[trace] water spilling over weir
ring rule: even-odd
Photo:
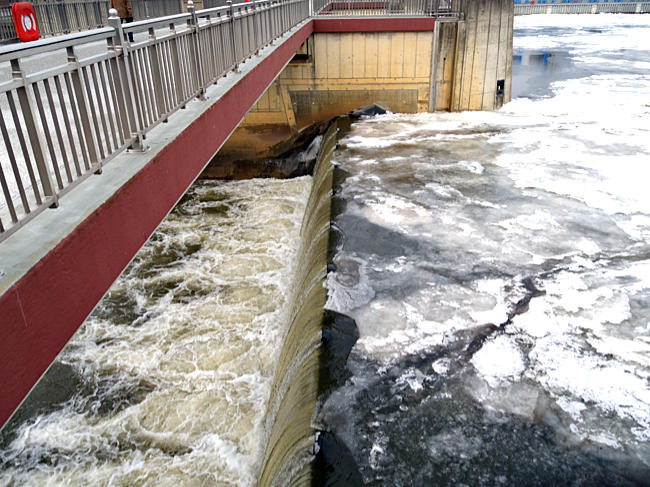
[[[294,292],[288,314],[289,329],[284,341],[279,363],[276,372],[267,415],[267,427],[270,431],[261,474],[258,485],[305,485],[311,481],[311,463],[315,440],[312,419],[318,399],[320,388],[319,379],[323,361],[321,345],[324,321],[324,311],[327,295],[325,284],[329,246],[331,211],[331,199],[333,170],[331,159],[336,142],[336,125],[332,125],[325,135],[315,170],[312,188],[301,229],[301,246],[293,288]]]

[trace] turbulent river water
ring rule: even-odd
[[[355,123],[335,154],[339,177],[335,202],[336,270],[328,275],[329,308],[355,318],[361,335],[348,361],[349,377],[321,407],[316,421],[346,443],[367,485],[407,486],[416,485],[650,485],[650,165],[650,15],[559,15],[516,17],[513,101],[497,112],[376,116]],[[266,433],[263,422],[284,329],[300,224],[311,182],[307,177],[286,181],[202,182],[195,185],[153,236],[56,361],[54,373],[65,390],[6,432],[0,452],[0,485],[57,485],[173,486],[253,485],[260,468]]]
[[[275,367],[287,323],[286,307],[302,218],[311,184],[310,176],[291,180],[254,180],[228,183],[197,182],[157,230],[61,354],[55,365],[53,384],[64,383],[72,390],[69,398],[34,415],[10,433],[0,454],[0,485],[21,486],[67,485],[90,486],[173,486],[254,485],[266,440],[263,425]]]
[[[650,17],[617,15],[521,16],[515,20],[514,100],[496,112],[377,116],[354,125],[334,157],[341,170],[335,220],[339,233],[336,272],[329,275],[329,307],[355,318],[361,335],[348,362],[351,378],[327,402],[319,419],[350,448],[367,485],[650,485],[650,79]]]

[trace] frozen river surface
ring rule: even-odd
[[[348,362],[352,377],[326,403],[320,420],[349,446],[368,485],[650,485],[650,96],[650,15],[558,15],[515,18],[514,100],[496,112],[380,116],[357,123],[343,141],[335,157],[343,172],[337,201],[340,236],[336,273],[329,275],[330,307],[356,319],[361,336]]]

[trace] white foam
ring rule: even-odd
[[[462,168],[474,174],[483,174],[485,170],[483,165],[477,161],[460,161],[457,165]]]
[[[435,373],[439,375],[445,375],[449,372],[451,365],[451,360],[444,358],[439,359],[432,363],[432,368]]]
[[[540,339],[528,356],[536,362],[537,379],[554,394],[561,395],[568,393],[584,402],[590,403],[606,412],[614,412],[624,418],[632,419],[645,428],[650,427],[650,391],[647,386],[647,378],[637,376],[632,369],[607,362],[594,356],[590,356],[552,339]]]
[[[506,295],[504,292],[504,287],[507,283],[501,279],[484,279],[476,282],[477,291],[485,297],[482,299],[476,299],[468,313],[477,324],[484,324],[489,323],[498,325],[506,321],[509,309],[509,305],[506,301]]]
[[[389,226],[405,230],[419,223],[425,223],[430,221],[431,216],[429,211],[416,203],[398,195],[392,194],[382,194],[376,196],[375,201],[371,200],[366,201],[363,209],[361,213],[369,220],[383,225],[388,224]]]
[[[367,263],[362,259],[352,255],[346,256],[345,267],[344,268],[338,260],[339,271],[334,273],[329,273],[327,276],[328,300],[327,298],[326,308],[337,311],[341,313],[349,313],[355,309],[369,303],[375,296],[375,292],[370,283],[367,272]],[[354,268],[350,273],[345,269],[351,264]]]
[[[650,27],[645,19],[641,16],[630,14],[605,14],[593,15],[565,14],[560,16],[551,14],[541,14],[530,16],[515,16],[514,28],[540,31],[538,35],[514,36],[513,49],[546,50],[564,50],[569,46],[572,51],[580,51],[596,53],[606,51],[619,46],[625,46],[630,49],[643,51],[647,49],[647,40],[650,35]],[[553,35],[540,33],[550,27],[562,29],[562,35]],[[595,34],[593,30],[600,30],[601,34]],[[612,55],[607,57],[608,61],[612,59]]]
[[[617,221],[617,225],[631,237],[635,240],[650,243],[650,216],[635,214],[633,215],[629,215],[626,219]]]
[[[351,147],[372,148],[384,148],[389,147],[399,142],[388,137],[384,138],[376,138],[374,137],[368,138],[360,136],[352,136],[346,139],[346,143]]]
[[[408,368],[401,376],[397,378],[395,382],[396,386],[401,387],[408,386],[412,391],[416,393],[423,390],[423,383],[426,377],[420,370],[413,368]]]

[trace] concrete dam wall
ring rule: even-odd
[[[286,149],[286,141],[290,140],[302,129],[327,118],[345,113],[365,104],[380,103],[390,111],[404,113],[498,109],[511,99],[513,4],[505,0],[480,0],[465,3],[461,18],[390,18],[346,19],[322,18],[314,20],[314,33],[305,41],[289,64],[256,104],[217,156],[217,160],[234,160],[277,156]]]

